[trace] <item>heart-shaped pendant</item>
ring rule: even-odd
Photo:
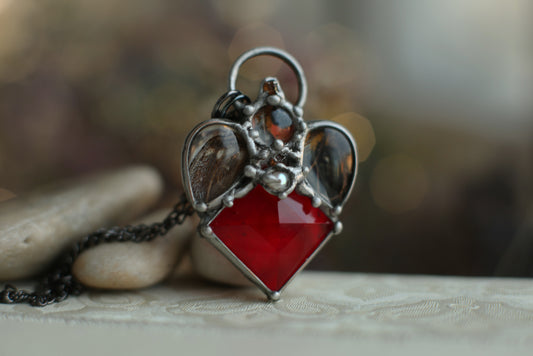
[[[281,292],[290,281],[314,256],[334,234],[340,233],[342,225],[338,217],[353,187],[357,170],[357,149],[353,138],[344,127],[329,121],[304,121],[302,108],[306,98],[307,88],[303,72],[297,61],[284,51],[274,48],[262,47],[246,52],[237,59],[230,72],[229,91],[220,98],[213,109],[212,118],[198,125],[189,135],[184,146],[182,164],[183,181],[188,199],[201,218],[199,232],[272,300],[278,300]],[[263,79],[257,99],[253,101],[236,89],[236,81],[239,69],[244,62],[259,55],[270,55],[280,59],[290,66],[298,77],[299,97],[294,105],[287,101],[277,79],[271,77]]]

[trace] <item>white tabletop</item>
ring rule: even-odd
[[[348,354],[440,355],[451,354],[533,354],[533,281],[525,279],[460,278],[454,277],[379,275],[320,272],[304,272],[293,281],[277,303],[266,302],[264,296],[255,289],[232,288],[206,283],[193,278],[180,278],[166,284],[134,292],[92,292],[43,308],[0,305],[0,355],[39,353],[45,355],[72,350],[76,356],[127,352],[131,355],[157,355],[226,354],[231,355],[249,353],[256,355],[289,354],[315,355]]]

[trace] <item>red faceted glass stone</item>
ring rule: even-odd
[[[331,231],[333,227],[332,221],[318,208],[313,208],[310,198],[292,192],[287,198],[281,199],[265,191],[259,184],[244,197],[236,200],[231,208],[225,207],[210,224],[213,231],[229,250],[241,261],[272,291],[279,291],[298,270],[318,247]]]

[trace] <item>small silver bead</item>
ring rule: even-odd
[[[269,299],[272,301],[277,301],[279,300],[281,296],[280,292],[276,291],[277,292],[273,292],[270,296],[269,294]]]
[[[337,221],[334,226],[334,234],[339,234],[341,233],[343,228],[343,224],[339,221]]]
[[[340,215],[342,211],[342,207],[340,206],[336,206],[333,211],[334,215]]]
[[[207,211],[207,205],[204,203],[200,203],[196,205],[196,210],[200,212],[204,212]]]
[[[223,198],[223,204],[227,207],[232,207],[234,203],[234,200],[232,196],[227,196]]]
[[[320,205],[322,204],[322,200],[319,198],[318,197],[314,197],[312,200],[312,206],[316,208],[321,206]]]
[[[283,141],[282,141],[278,139],[276,139],[273,144],[273,148],[278,151],[282,149],[284,146],[284,145]]]
[[[251,115],[254,111],[254,107],[251,105],[246,105],[243,109],[243,113],[246,115]]]
[[[267,103],[271,105],[278,105],[281,101],[281,100],[280,96],[276,95],[271,95],[267,97]]]
[[[207,236],[211,236],[213,235],[213,231],[210,226],[204,226],[202,229],[202,235]]]
[[[250,165],[246,165],[244,169],[244,175],[250,178],[254,178],[255,177],[257,173],[257,169],[254,167]]]

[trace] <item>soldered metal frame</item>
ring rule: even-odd
[[[342,208],[353,188],[357,173],[357,146],[351,134],[341,125],[328,121],[311,121],[307,123],[303,120],[303,112],[302,107],[305,101],[307,90],[306,82],[301,68],[294,58],[283,51],[269,47],[255,49],[245,53],[236,61],[230,72],[229,89],[228,93],[234,93],[238,70],[245,61],[259,55],[270,55],[280,58],[292,68],[297,75],[300,91],[296,106],[287,101],[277,78],[269,77],[264,79],[257,99],[253,102],[237,103],[238,118],[213,118],[199,124],[191,131],[186,139],[182,155],[182,176],[187,197],[200,217],[198,229],[200,235],[205,238],[272,301],[279,300],[281,293],[293,279],[315,256],[332,237],[342,231],[342,224],[339,219]],[[333,228],[308,258],[282,287],[276,291],[269,289],[220,239],[209,226],[223,209],[232,207],[234,200],[244,197],[258,184],[264,187],[266,191],[283,199],[294,191],[301,195],[309,197],[313,207],[320,208],[333,224]],[[249,160],[242,175],[223,193],[210,201],[200,201],[195,198],[190,179],[189,168],[189,157],[193,142],[197,134],[210,125],[223,125],[229,127],[243,139],[249,156]],[[303,167],[303,161],[305,140],[309,132],[318,128],[329,128],[337,130],[345,136],[350,144],[354,158],[354,165],[352,179],[348,190],[340,203],[334,206],[327,199],[322,199],[305,178],[310,171],[309,167]],[[262,108],[268,105],[285,110],[290,115],[294,129],[292,136],[286,143],[278,139],[268,145],[261,141],[259,134],[253,126],[254,115]],[[280,173],[285,174],[289,183],[284,185],[274,178]],[[277,157],[288,158],[294,164],[288,165],[277,161]],[[216,103],[213,113],[220,112],[217,107],[224,97]],[[271,88],[275,88],[274,92],[264,90],[266,84]]]

